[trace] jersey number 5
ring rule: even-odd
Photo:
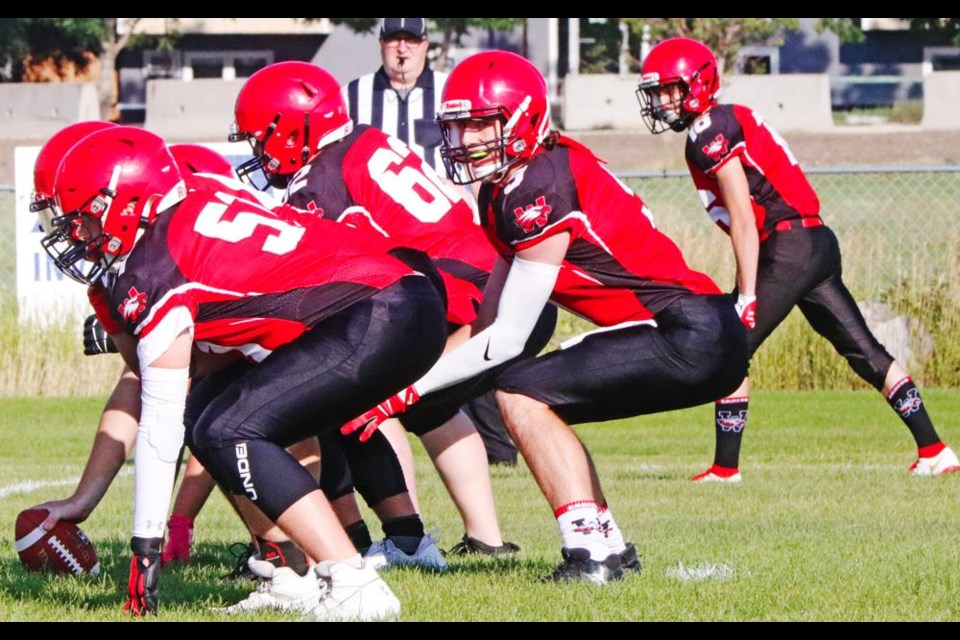
[[[285,255],[294,251],[305,233],[304,228],[285,222],[264,209],[257,212],[256,206],[219,192],[217,195],[224,203],[210,203],[205,206],[199,215],[194,227],[195,231],[203,236],[235,244],[252,238],[258,227],[265,227],[276,232],[265,239],[261,248],[264,252],[279,255]],[[229,211],[231,215],[229,219],[224,219]]]

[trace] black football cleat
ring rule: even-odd
[[[222,579],[232,581],[258,581],[258,576],[252,572],[248,565],[249,557],[258,555],[258,548],[252,543],[247,544],[238,542],[231,545],[229,549],[231,554],[235,557],[236,564],[233,570],[222,576]]]
[[[564,548],[561,551],[563,560],[552,573],[544,578],[543,582],[568,582],[579,581],[599,585],[603,585],[623,578],[624,574],[620,554],[611,554],[602,562],[591,559],[589,550],[581,548],[570,549]]]
[[[627,541],[625,550],[619,554],[622,568],[625,573],[642,573],[643,567],[640,557],[633,543]]]
[[[498,546],[489,545],[469,536],[465,534],[460,542],[451,548],[445,555],[455,556],[481,555],[500,558],[511,558],[520,551],[520,547],[515,543],[504,541],[502,545]]]

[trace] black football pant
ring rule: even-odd
[[[424,397],[399,418],[407,430],[420,436],[446,423],[467,403],[473,404],[478,395],[492,406],[485,413],[488,418],[483,424],[485,430],[500,439],[497,459],[492,460],[491,448],[487,447],[488,461],[516,461],[516,449],[506,432],[492,396],[492,388],[497,377],[517,362],[535,356],[547,345],[554,331],[557,319],[557,308],[547,304],[523,352],[516,358],[473,379]],[[403,476],[397,477],[395,471],[399,466],[394,452],[384,438],[386,444],[369,442],[362,444],[347,442],[333,434],[320,436],[321,454],[321,487],[331,500],[351,493],[354,486],[370,507],[384,499],[408,491]],[[467,413],[471,418],[479,407]],[[475,423],[483,438],[481,427]]]
[[[187,413],[196,455],[219,483],[231,493],[248,496],[271,520],[276,520],[285,510],[317,487],[315,481],[284,448],[311,436],[338,428],[419,379],[438,360],[445,343],[445,307],[439,293],[426,277],[406,277],[395,285],[323,321],[292,342],[279,348],[258,365],[234,367],[207,377],[189,396]]]
[[[842,263],[838,240],[830,228],[822,226],[811,228],[797,228],[773,233],[761,246],[758,267],[756,328],[746,333],[751,357],[768,337],[786,318],[795,306],[799,308],[814,330],[828,340],[860,377],[880,391],[894,359],[871,333],[855,301],[842,281]]]
[[[687,294],[677,299],[656,316],[657,327],[642,325],[589,335],[577,345],[519,363],[500,377],[495,385],[498,390],[530,397],[547,405],[569,424],[605,421],[684,408],[711,402],[734,391],[747,373],[747,351],[746,332],[727,296]]]

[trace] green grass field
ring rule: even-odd
[[[865,392],[756,393],[744,449],[742,486],[693,486],[687,478],[709,464],[713,443],[710,407],[577,429],[594,454],[618,522],[642,552],[646,572],[607,587],[542,585],[537,580],[559,560],[559,538],[554,520],[525,467],[493,470],[504,534],[524,549],[515,561],[451,560],[451,571],[441,576],[397,569],[385,577],[404,605],[403,621],[885,620],[960,620],[960,547],[956,542],[960,477],[921,479],[906,474],[915,454],[909,435],[875,393]],[[0,400],[0,620],[112,621],[126,619],[121,610],[127,572],[132,477],[130,465],[83,528],[98,546],[104,573],[97,579],[85,579],[29,574],[21,569],[12,544],[15,514],[33,504],[67,495],[81,471],[102,402],[98,400]],[[221,581],[220,576],[233,567],[228,545],[243,539],[243,531],[218,495],[196,521],[195,565],[164,571],[162,620],[218,620],[207,609],[242,598],[249,586]],[[459,520],[432,467],[417,448],[423,508],[427,525],[448,549],[463,535]],[[960,393],[925,390],[928,405],[947,442],[960,442]],[[275,615],[244,619],[288,619]]]

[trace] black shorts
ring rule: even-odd
[[[221,448],[240,441],[265,440],[287,447],[312,435],[339,427],[416,381],[432,366],[442,352],[445,341],[445,310],[439,293],[426,277],[407,277],[391,287],[327,319],[292,342],[281,347],[256,366],[237,366],[207,377],[203,384],[213,392],[191,395],[192,439],[199,448]]]
[[[895,360],[871,333],[855,301],[842,281],[842,263],[838,240],[832,230],[825,226],[810,228],[799,228],[775,232],[761,245],[758,266],[756,328],[746,333],[751,356],[786,318],[796,305],[816,332],[828,340],[840,354],[844,356],[858,375],[877,389],[882,389],[886,375]]]
[[[519,363],[500,377],[495,386],[501,391],[528,396],[546,404],[569,424],[605,421],[695,406],[724,397],[737,388],[747,373],[747,348],[745,330],[727,296],[691,295],[680,297],[657,316],[657,326],[636,326],[591,335],[575,346]]]

